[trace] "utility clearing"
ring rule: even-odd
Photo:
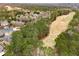
[[[75,14],[75,12],[70,12],[69,14],[60,16],[57,17],[56,20],[51,23],[49,29],[49,33],[47,37],[43,38],[43,41],[44,45],[42,46],[46,47],[50,47],[54,49],[55,43],[56,45],[55,39],[56,39],[58,35],[67,30],[68,26],[68,25],[73,18],[73,17]]]

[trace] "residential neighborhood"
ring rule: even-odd
[[[20,30],[20,27],[24,26],[25,24],[27,24],[27,22],[32,22],[32,21],[34,22],[42,18],[47,18],[50,17],[50,12],[48,11],[47,12],[44,12],[44,11],[31,11],[27,9],[25,10],[21,8],[18,8],[18,7],[5,6],[6,9],[7,9],[7,11],[13,11],[13,10],[23,10],[23,11],[25,14],[18,14],[16,15],[16,20],[13,20],[9,22],[8,19],[5,19],[5,20],[0,20],[0,41],[1,41],[0,43],[0,45],[8,44],[6,42],[10,43],[11,40],[12,40],[11,37],[12,37],[12,32],[14,32],[14,31],[19,31]],[[2,46],[0,46],[0,53],[3,52],[4,50]],[[1,44],[1,42],[3,42],[2,44]],[[9,18],[10,19],[10,17]],[[6,41],[4,42],[4,41]],[[2,40],[2,41],[1,40]]]
[[[53,4],[53,3],[48,4],[47,2],[46,4],[40,3],[35,4],[28,3],[30,4],[24,3],[3,3],[1,4],[0,2],[0,56],[75,56],[73,55],[78,56],[79,54],[79,3],[70,3],[72,4],[68,3],[64,4],[65,3],[59,3],[61,4],[57,3]]]

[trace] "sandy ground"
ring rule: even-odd
[[[15,10],[21,10],[22,8],[17,7],[13,7],[6,5],[8,6],[4,6],[6,7],[8,11]]]
[[[49,30],[49,32],[48,36],[43,39],[44,47],[49,47],[54,48],[55,44],[56,44],[55,40],[59,34],[65,31],[66,30],[67,30],[69,22],[73,19],[73,17],[75,14],[75,12],[71,12],[67,15],[58,16],[55,21],[51,23]]]

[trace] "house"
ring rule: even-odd
[[[50,12],[49,11],[43,12],[45,11],[41,11],[40,14],[41,17],[44,18],[49,18],[50,16]]]
[[[9,42],[11,42],[12,38],[11,40],[11,35],[6,35],[2,38],[6,41]]]
[[[0,31],[0,38],[4,37],[4,32]]]
[[[17,19],[22,22],[26,22],[30,20],[29,15],[28,16],[24,15],[19,15],[21,16]]]
[[[3,20],[5,21],[0,21],[0,26],[4,26],[2,27],[7,26],[9,25],[9,24],[7,20]]]
[[[32,14],[31,16],[30,14],[30,19],[35,20],[37,20],[39,16],[38,14]]]
[[[38,11],[32,11],[29,16],[31,20],[38,20],[40,17],[40,12]]]
[[[20,26],[19,27],[25,24],[23,23],[25,22],[17,21],[11,21],[12,26],[16,27]]]

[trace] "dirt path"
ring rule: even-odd
[[[73,17],[75,14],[75,12],[71,12],[67,15],[58,16],[55,21],[51,23],[48,36],[43,39],[44,47],[49,47],[54,48],[54,47],[56,43],[55,44],[55,39],[56,39],[58,35],[66,30],[67,30],[69,22],[73,19]]]

